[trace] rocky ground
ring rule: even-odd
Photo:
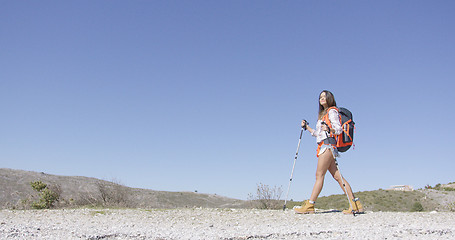
[[[430,212],[412,213],[390,212],[369,212],[359,216],[345,215],[339,212],[326,211],[311,215],[296,215],[292,211],[243,209],[223,209],[196,208],[192,209],[174,209],[168,210],[150,209],[81,209],[39,210],[0,210],[0,239],[155,239],[159,240],[170,239],[455,239],[455,212]]]

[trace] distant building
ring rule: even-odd
[[[394,186],[389,186],[391,187],[387,190],[402,191],[412,191],[414,190],[412,186],[406,185],[392,185]]]

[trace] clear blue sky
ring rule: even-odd
[[[417,1],[404,1],[0,1],[0,167],[37,171],[60,175],[75,175],[117,180],[127,186],[168,191],[195,191],[245,199],[254,192],[257,183],[283,187],[286,191],[300,130],[300,120],[306,118],[313,127],[317,119],[318,95],[324,88],[334,92],[338,105],[349,108],[354,114],[356,129],[355,149],[343,154],[339,161],[342,172],[356,191],[376,190],[398,184],[409,184],[416,188],[455,181],[455,160],[452,153],[455,115],[452,103],[455,85],[455,1]],[[308,198],[313,185],[317,159],[315,139],[304,133],[289,198],[300,200]],[[343,192],[331,177],[327,176],[322,196]]]

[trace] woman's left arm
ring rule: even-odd
[[[329,112],[329,119],[332,125],[332,127],[330,130],[332,134],[338,135],[342,133],[342,129],[339,115],[338,111],[334,109],[331,109]]]

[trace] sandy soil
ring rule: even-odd
[[[309,215],[297,215],[290,211],[238,209],[196,209],[149,210],[143,209],[98,209],[54,210],[0,210],[0,239],[158,239],[162,240],[167,239],[455,239],[455,213],[449,212],[400,213],[392,212],[372,212],[357,216],[345,215],[339,212],[327,212]]]

